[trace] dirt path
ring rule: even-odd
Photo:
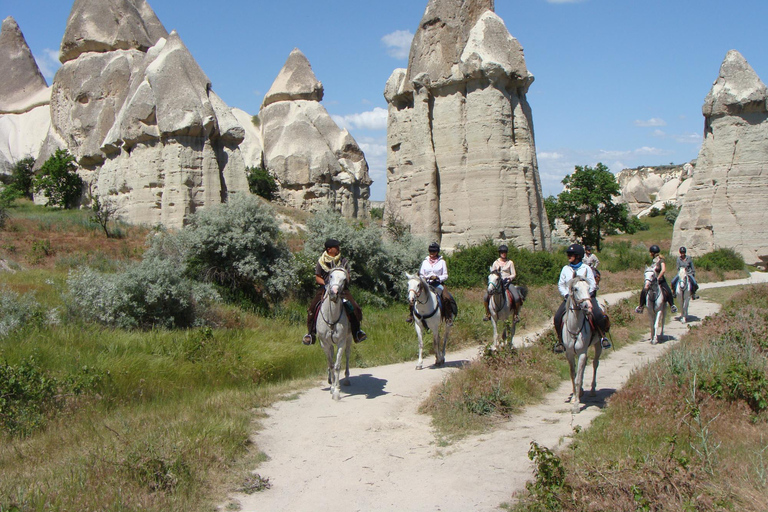
[[[652,346],[647,339],[603,355],[598,374],[598,396],[584,401],[581,412],[574,417],[565,401],[570,393],[570,381],[565,381],[540,404],[530,407],[492,432],[467,438],[447,447],[437,447],[430,425],[430,417],[417,413],[417,409],[434,385],[477,355],[477,348],[447,354],[447,368],[438,369],[431,367],[416,372],[414,362],[351,371],[351,386],[343,389],[341,402],[333,402],[324,381],[293,400],[280,402],[268,410],[262,430],[254,434],[254,442],[271,458],[255,471],[270,480],[271,489],[251,495],[233,495],[230,499],[247,512],[306,511],[494,511],[516,491],[524,489],[525,482],[531,477],[531,465],[527,453],[531,440],[551,448],[566,442],[576,425],[587,427],[605,405],[605,399],[620,388],[633,370],[656,358],[674,344],[689,327],[673,320],[665,329],[666,343]],[[703,300],[691,301],[689,314],[700,319],[717,312],[719,305]],[[750,279],[705,285],[701,288],[768,281],[768,274],[754,274]],[[611,303],[631,293],[605,295],[600,299]],[[516,339],[522,343],[527,333],[520,333]],[[585,388],[592,382],[590,373],[585,379]]]

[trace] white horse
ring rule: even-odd
[[[344,386],[349,386],[349,357],[352,340],[352,334],[349,320],[346,314],[341,294],[345,287],[349,276],[345,268],[337,267],[330,271],[326,285],[326,290],[320,306],[317,319],[316,334],[326,355],[328,364],[328,382],[331,386],[330,391],[334,400],[340,400],[340,372],[342,359],[344,355],[346,365],[345,378],[342,382]],[[336,356],[334,364],[334,346],[336,346]]]
[[[423,369],[423,336],[422,329],[432,330],[433,348],[435,355],[435,365],[439,366],[445,363],[445,355],[448,337],[453,323],[449,321],[445,322],[443,343],[441,349],[440,344],[439,328],[442,320],[442,316],[437,295],[422,277],[406,274],[408,281],[408,301],[413,309],[415,329],[419,340],[419,357],[416,369]]]
[[[503,280],[499,271],[495,270],[490,273],[488,277],[488,284],[487,289],[489,297],[489,310],[491,314],[491,322],[493,327],[494,335],[492,350],[497,350],[499,347],[499,335],[497,323],[502,322],[504,327],[501,336],[501,341],[508,341],[508,346],[512,347],[513,338],[516,330],[517,318],[515,318],[510,328],[508,320],[510,316],[517,313],[514,307],[513,301],[505,291],[503,284]],[[509,286],[515,286],[510,283]]]
[[[689,307],[689,303],[691,298],[690,285],[690,279],[686,267],[681,267],[678,272],[678,280],[675,293],[681,300],[681,310],[680,321],[685,324],[687,321]]]
[[[650,321],[651,335],[651,344],[655,344],[663,339],[666,310],[666,306],[664,296],[658,280],[658,276],[654,267],[648,267],[644,272],[644,286],[647,291],[646,300],[646,307]]]
[[[599,342],[600,336],[592,329],[587,315],[591,298],[587,281],[579,275],[568,282],[569,291],[563,323],[562,339],[566,350],[566,356],[569,363],[573,392],[570,399],[573,414],[580,412],[580,400],[583,394],[583,382],[589,347],[593,345],[595,352],[593,362],[593,377],[590,396],[596,396],[596,376],[603,345]]]

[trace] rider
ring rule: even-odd
[[[594,292],[595,297],[599,288],[601,278],[601,274],[598,268],[600,262],[597,256],[592,253],[592,247],[588,245],[584,247],[586,255],[583,260],[583,263],[589,266],[592,270],[595,280],[596,284],[596,288]]]
[[[439,255],[440,247],[438,243],[432,242],[428,247],[428,255],[423,261],[419,271],[419,276],[423,278],[440,293],[444,311],[452,311],[454,315],[456,311],[455,302],[451,294],[445,288],[444,283],[448,277],[447,266],[445,260]],[[411,307],[406,322],[410,323],[413,322],[413,307]],[[446,318],[452,315],[447,315]]]
[[[699,287],[695,278],[695,270],[691,256],[687,256],[687,250],[684,246],[679,248],[679,256],[677,259],[677,269],[685,267],[689,278],[691,282],[691,297],[693,300],[700,298],[696,293]],[[671,289],[676,291],[679,278],[677,275],[671,280]]]
[[[316,327],[315,316],[317,308],[324,295],[326,282],[332,269],[339,266],[344,267],[348,273],[350,267],[347,258],[342,258],[340,251],[340,243],[334,239],[327,239],[324,245],[325,251],[318,260],[315,270],[315,279],[319,287],[308,309],[307,327],[308,333],[304,336],[302,341],[306,345],[314,344],[316,340]],[[348,316],[354,341],[358,343],[367,339],[366,333],[360,329],[363,315],[360,307],[353,298],[347,287],[340,294],[342,299],[352,304],[353,308],[353,314]]]
[[[660,249],[658,245],[652,245],[649,250],[650,254],[653,259],[652,266],[655,270],[657,274],[657,279],[662,291],[666,296],[665,299],[669,303],[672,313],[676,313],[678,310],[674,303],[674,296],[665,278],[666,266],[664,259],[660,254]],[[634,310],[638,313],[642,313],[645,305],[648,288],[650,287],[650,283],[646,283],[640,295],[640,305]]]
[[[499,258],[495,260],[491,267],[491,272],[498,271],[500,272],[504,289],[508,289],[512,294],[516,306],[512,309],[519,310],[522,300],[519,292],[516,286],[511,285],[511,281],[516,277],[516,272],[514,264],[508,257],[508,245],[500,245],[498,249],[499,253]],[[484,296],[485,316],[483,321],[489,321],[491,317],[489,306],[490,296],[487,289]],[[518,321],[519,317],[515,313],[515,321]]]
[[[554,320],[555,331],[559,340],[553,349],[557,353],[563,353],[565,349],[562,339],[562,326],[569,289],[567,283],[576,276],[584,277],[589,286],[591,299],[588,303],[588,308],[593,317],[596,326],[601,335],[601,344],[603,348],[610,348],[611,344],[606,336],[610,327],[607,316],[602,311],[595,297],[596,285],[591,267],[583,263],[585,248],[578,244],[573,244],[566,249],[566,253],[569,263],[562,268],[558,284],[558,288],[563,300],[555,315]]]

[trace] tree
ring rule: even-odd
[[[0,195],[0,201],[6,204],[10,204],[14,200],[18,198],[23,198],[32,199],[33,189],[33,168],[35,163],[35,159],[31,157],[27,157],[20,160],[14,165],[10,176],[8,176],[8,183]]]
[[[250,191],[255,194],[269,201],[273,200],[279,188],[277,183],[272,175],[266,169],[253,167],[247,167],[246,172]]]
[[[618,229],[626,230],[630,224],[626,205],[614,203],[613,198],[620,195],[620,188],[615,177],[604,164],[598,163],[594,168],[587,166],[576,166],[574,174],[565,176],[562,182],[566,189],[557,197],[557,217],[561,218],[568,227],[568,232],[580,239],[582,243],[596,246],[598,252],[605,234]]]
[[[35,192],[43,192],[48,199],[48,204],[66,209],[76,207],[82,194],[83,182],[76,170],[75,158],[66,150],[60,149],[43,164],[40,170],[40,174],[34,178],[34,184]]]
[[[544,203],[550,229],[552,232],[555,228],[556,218],[560,217],[558,210],[558,201],[556,197],[550,195],[544,199]]]
[[[91,206],[92,214],[91,221],[100,225],[104,231],[107,238],[111,238],[112,234],[108,230],[108,224],[110,220],[114,220],[119,209],[116,204],[107,198],[100,200],[98,196],[94,196],[89,193],[89,197],[91,201]]]

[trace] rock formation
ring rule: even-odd
[[[263,140],[263,166],[277,177],[280,187],[279,195],[283,202],[296,208],[311,210],[329,206],[349,217],[364,217],[368,215],[370,177],[368,173],[368,166],[362,151],[346,129],[340,129],[320,103],[324,93],[322,84],[318,81],[307,59],[301,51],[294,49],[264,99],[259,115],[260,127]]]
[[[51,91],[40,71],[21,31],[13,18],[9,17],[3,21],[0,33],[0,107],[0,172],[8,172],[15,162],[26,157],[37,156],[50,125],[49,107]]]
[[[38,160],[45,158],[59,147],[65,147],[75,156],[91,192],[116,204],[120,216],[128,222],[179,227],[196,209],[223,202],[229,193],[248,190],[244,163],[239,147],[246,133],[228,106],[211,91],[211,83],[175,32],[169,35],[145,0],[116,0],[105,3],[97,0],[75,0],[61,45],[60,59],[63,63],[54,80],[51,106],[52,128]]]
[[[705,118],[704,141],[697,160],[697,168],[674,228],[672,247],[687,246],[694,257],[718,248],[732,248],[744,256],[746,263],[768,263],[768,92],[766,87],[740,53],[732,50],[726,56],[716,80],[703,105],[703,114]]]
[[[494,12],[494,0],[430,0],[412,44],[408,68],[395,70],[389,79],[384,94],[389,105],[386,212],[411,225],[412,233],[442,242],[447,249],[489,238],[529,249],[546,249],[549,244],[549,229],[542,197],[535,150],[532,114],[525,95],[534,78],[527,70],[521,45],[510,35],[503,22]]]
[[[680,205],[692,182],[689,178],[694,174],[694,163],[687,163],[681,166],[677,165],[650,167],[641,167],[634,169],[624,169],[617,176],[617,180],[621,189],[621,197],[620,201],[627,204],[631,214],[642,217],[650,213],[652,208],[662,209],[666,204]]]

